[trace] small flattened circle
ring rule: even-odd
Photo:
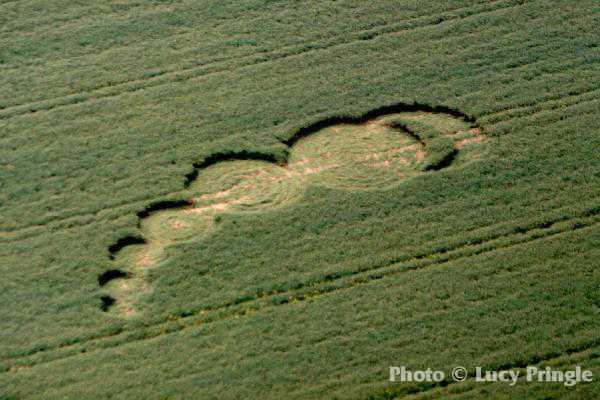
[[[296,199],[301,191],[301,186],[297,176],[291,173],[288,169],[266,161],[250,160],[230,160],[211,165],[202,171],[192,188],[195,193],[194,198],[197,210],[233,211],[257,211],[278,206]]]
[[[201,237],[209,233],[212,227],[212,219],[208,214],[194,213],[189,209],[183,210],[178,209],[162,211],[151,215],[147,218],[143,220],[142,229],[145,233],[147,240],[163,242],[166,241],[179,241],[191,239],[195,237]]]

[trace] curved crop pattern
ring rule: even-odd
[[[216,216],[223,213],[265,212],[276,207],[283,207],[302,198],[303,190],[312,185],[320,185],[343,190],[378,190],[395,185],[412,177],[450,166],[459,150],[467,144],[484,140],[475,124],[458,112],[442,108],[444,112],[429,107],[404,106],[407,111],[383,109],[366,114],[363,118],[343,118],[327,120],[300,131],[287,144],[291,146],[287,163],[280,165],[255,156],[244,159],[219,159],[198,168],[189,185],[193,198],[154,207],[139,213],[141,237],[124,237],[108,248],[120,269],[113,268],[98,277],[99,283],[104,289],[102,308],[124,316],[133,316],[136,312],[136,305],[149,290],[145,277],[149,269],[157,266],[166,256],[166,248],[176,243],[201,240],[211,234]],[[477,158],[476,152],[471,152],[470,157]]]

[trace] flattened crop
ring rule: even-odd
[[[103,309],[110,309],[123,317],[136,315],[137,306],[151,289],[147,283],[147,270],[154,268],[167,258],[167,248],[177,243],[198,241],[209,236],[215,229],[214,218],[223,213],[261,213],[302,200],[303,190],[315,184],[341,190],[382,190],[418,175],[429,173],[451,166],[457,153],[466,147],[466,160],[480,158],[481,148],[476,146],[486,139],[475,125],[463,118],[443,112],[423,111],[408,111],[388,114],[357,121],[340,121],[322,126],[300,137],[291,145],[287,162],[281,165],[267,161],[230,159],[217,161],[200,169],[196,178],[189,186],[191,199],[174,203],[174,207],[150,212],[140,216],[139,228],[143,239],[119,249],[115,262],[119,266],[102,275],[102,286],[113,302],[103,302]]]

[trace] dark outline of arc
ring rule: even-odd
[[[380,107],[359,115],[343,115],[328,117],[298,129],[287,139],[280,142],[290,147],[300,139],[322,129],[333,125],[342,124],[361,124],[378,117],[390,114],[405,112],[412,112],[419,111],[444,113],[456,117],[461,118],[465,121],[478,126],[474,118],[455,109],[445,106],[432,106],[415,102],[413,104],[401,103]]]

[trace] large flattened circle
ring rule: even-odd
[[[347,189],[378,189],[387,187],[418,173],[417,165],[425,154],[423,146],[417,141],[393,128],[380,123],[367,123],[365,124],[341,124],[321,129],[317,132],[301,139],[294,145],[290,159],[289,168],[296,174],[307,177],[311,184]]]

